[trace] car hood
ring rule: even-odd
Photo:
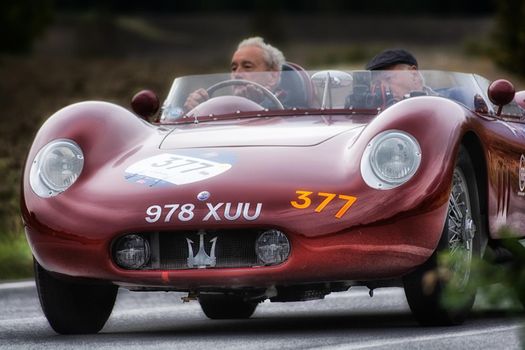
[[[329,120],[328,117],[317,116],[313,117],[289,118],[278,117],[263,119],[252,119],[213,123],[205,123],[178,125],[161,142],[160,149],[167,150],[186,148],[219,147],[262,146],[311,146],[319,144],[339,134],[353,130],[357,132],[361,131],[365,123],[346,120]]]

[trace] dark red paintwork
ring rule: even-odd
[[[400,277],[424,262],[433,252],[441,235],[446,213],[454,163],[461,143],[467,148],[483,181],[479,183],[482,212],[490,236],[497,237],[499,228],[510,227],[525,236],[525,199],[520,193],[520,156],[525,154],[525,127],[521,120],[507,121],[491,116],[477,115],[455,102],[439,97],[426,96],[412,98],[398,103],[378,115],[360,114],[292,114],[270,117],[239,118],[164,126],[155,126],[142,121],[127,110],[109,103],[89,102],[69,106],[54,114],[40,130],[30,151],[23,181],[22,210],[28,240],[35,258],[47,270],[71,276],[107,280],[122,286],[144,286],[185,290],[212,287],[255,287],[323,281],[366,281]],[[291,242],[291,257],[279,266],[247,268],[134,271],[120,269],[111,260],[111,244],[117,236],[135,232],[190,230],[235,227],[277,228],[286,233]],[[123,172],[130,165],[144,158],[171,151],[190,148],[215,152],[227,152],[237,160],[228,172],[206,180],[180,186],[150,187],[126,181]],[[389,129],[403,130],[418,139],[423,156],[420,167],[414,177],[404,185],[387,191],[373,190],[361,179],[360,162],[365,147],[376,134]],[[82,148],[85,158],[84,169],[79,179],[64,193],[52,198],[39,198],[31,189],[28,178],[29,168],[37,152],[50,141],[58,138],[72,139]],[[207,202],[263,203],[262,213],[256,221],[199,221],[206,213],[206,205],[195,198],[204,189],[212,194]],[[341,219],[333,217],[342,204],[333,200],[320,214],[313,210],[320,200],[307,209],[296,209],[289,203],[297,198],[296,190],[337,193],[354,196],[358,199]],[[175,223],[146,223],[145,211],[151,204],[195,203],[195,220]]]

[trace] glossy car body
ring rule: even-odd
[[[486,94],[490,82],[476,75],[442,72],[421,72],[436,94],[409,97],[387,107],[382,99],[377,105],[358,96],[357,81],[370,72],[298,72],[304,97],[296,106],[268,107],[239,96],[218,96],[185,113],[182,108],[185,97],[197,87],[208,87],[217,81],[228,80],[227,76],[186,77],[175,81],[158,123],[148,123],[123,108],[109,103],[92,101],[75,104],[58,111],[42,126],[30,150],[23,180],[22,209],[27,237],[38,265],[55,276],[97,282],[106,282],[134,290],[174,290],[195,293],[239,293],[252,299],[305,300],[358,284],[370,286],[399,285],[402,278],[426,262],[437,250],[447,218],[454,169],[460,148],[468,152],[476,175],[480,220],[476,227],[483,250],[488,240],[497,240],[502,229],[510,229],[518,236],[525,237],[525,130],[523,110],[514,103],[506,106],[500,116]],[[391,186],[366,177],[367,160],[363,160],[375,137],[392,131],[411,136],[419,147],[414,174],[405,182]],[[31,176],[40,153],[53,140],[72,140],[82,150],[83,166],[75,181],[64,191],[43,196],[36,193]],[[266,264],[252,252],[228,260],[226,251],[247,249],[266,230],[279,230],[289,239],[289,255],[279,264]],[[150,259],[139,268],[125,268],[116,263],[116,242],[123,236],[137,234],[149,241]],[[226,247],[225,240],[243,241],[244,234],[250,242]]]

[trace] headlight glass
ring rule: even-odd
[[[114,252],[115,262],[121,267],[127,269],[139,269],[145,265],[150,259],[150,247],[149,242],[140,236],[132,234],[123,237],[118,240],[115,247],[115,254]]]
[[[373,138],[369,144],[362,159],[361,168],[363,177],[369,186],[380,189],[388,189],[396,187],[408,181],[414,175],[418,168],[421,160],[421,150],[417,140],[406,132],[394,130],[390,130],[382,133]]]
[[[256,253],[259,260],[261,262],[265,265],[275,265],[284,262],[288,257],[290,253],[290,244],[285,234],[280,231],[273,229],[261,233],[257,239],[255,247]]]
[[[31,167],[30,182],[33,191],[42,197],[52,197],[64,191],[72,185],[78,178],[82,170],[84,162],[83,154],[81,149],[74,141],[65,139],[60,139],[51,142],[39,151]]]

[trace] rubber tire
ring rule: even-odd
[[[424,278],[427,273],[437,271],[438,265],[438,254],[449,251],[448,240],[448,217],[445,222],[441,237],[437,248],[429,259],[414,271],[403,278],[404,289],[407,300],[413,315],[420,324],[426,326],[445,326],[458,325],[463,323],[471,310],[476,296],[475,292],[465,298],[465,302],[456,308],[450,308],[442,304],[443,295],[446,285],[446,281],[438,278],[434,290],[429,294],[424,290],[423,285]],[[470,201],[472,218],[476,227],[476,231],[473,240],[473,246],[472,259],[479,259],[481,255],[482,236],[484,231],[482,228],[478,195],[475,173],[469,156],[466,150],[462,146],[455,166],[462,170],[466,180]]]
[[[211,319],[246,319],[251,317],[257,308],[258,303],[245,301],[242,296],[225,294],[200,294],[198,300],[205,315]]]
[[[93,285],[76,283],[57,278],[44,269],[39,263],[34,260],[35,279],[41,306],[44,313],[51,327],[59,334],[93,334],[99,332],[104,326],[112,311],[116,298],[118,287],[113,285]]]

